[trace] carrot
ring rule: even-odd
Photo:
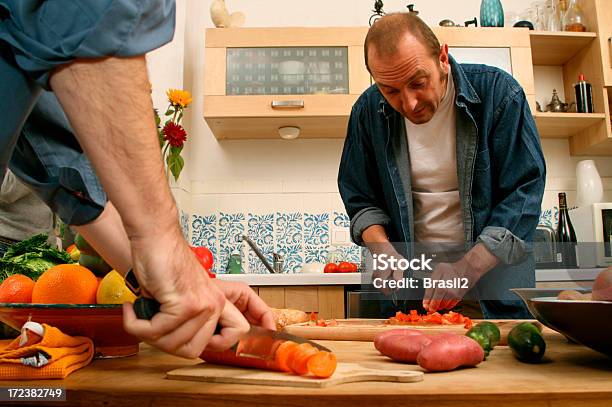
[[[308,360],[318,352],[313,346],[307,343],[299,344],[294,350],[294,354],[290,362],[289,366],[293,372],[299,375],[304,375],[308,374],[308,365],[307,367]]]
[[[279,369],[287,372],[291,372],[290,364],[289,363],[293,358],[295,351],[299,344],[291,341],[285,341],[278,347],[275,353],[275,362]]]
[[[230,349],[225,351],[204,351],[199,357],[209,363],[221,365],[235,366],[242,367],[259,369],[280,371],[281,370],[274,361],[270,360],[241,356],[237,356],[233,350]]]
[[[307,366],[309,372],[315,376],[322,378],[327,378],[331,376],[336,369],[337,365],[337,361],[336,356],[332,353],[324,351],[319,351],[313,356],[308,359]]]

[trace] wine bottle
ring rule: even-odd
[[[567,205],[566,194],[562,192],[558,194],[559,202],[559,218],[557,230],[557,242],[558,246],[557,255],[557,262],[567,268],[574,268],[577,266],[576,249],[576,243],[577,241],[575,231],[571,222]]]

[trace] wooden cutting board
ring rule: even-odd
[[[286,373],[217,365],[206,363],[202,363],[193,366],[176,369],[166,373],[167,379],[179,380],[202,381],[206,382],[263,385],[272,386],[286,386],[308,388],[322,388],[340,384],[356,382],[374,381],[408,383],[422,381],[424,376],[423,372],[411,370],[388,370],[367,368],[356,363],[338,363],[338,367],[332,377],[325,379],[321,379],[310,377],[298,376]]]
[[[395,325],[385,324],[386,319],[338,319],[338,326],[330,326],[326,327],[312,326],[307,323],[295,324],[284,327],[285,332],[312,340],[331,340],[354,341],[372,341],[377,334],[392,329],[415,329],[423,331],[429,334],[449,333],[464,334],[467,332],[463,325],[456,324],[450,325],[439,325],[435,324],[425,325]],[[506,345],[508,332],[517,324],[524,321],[516,320],[488,320],[497,324],[500,329],[501,337],[500,345]],[[541,331],[542,325],[538,322],[534,320],[529,320],[537,325]],[[474,326],[483,320],[473,320]]]

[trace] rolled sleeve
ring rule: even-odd
[[[0,42],[7,43],[12,52],[15,64],[39,84],[48,89],[49,73],[55,68],[77,59],[107,57],[111,56],[126,57],[144,54],[172,40],[175,26],[175,0],[169,0],[68,0],[58,1],[30,0],[0,0],[0,30]]]
[[[515,265],[524,261],[528,257],[529,248],[524,240],[521,239],[505,228],[493,226],[486,226],[477,239],[477,243],[483,243],[503,264],[510,265]]]
[[[362,234],[364,230],[373,225],[380,225],[385,226],[390,223],[390,217],[382,210],[375,207],[369,207],[358,212],[351,220],[351,236],[354,242],[359,245],[363,245]]]

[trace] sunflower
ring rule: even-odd
[[[175,89],[168,89],[167,93],[166,93],[170,103],[174,106],[184,108],[188,106],[192,101],[192,96],[190,92],[185,90]]]

